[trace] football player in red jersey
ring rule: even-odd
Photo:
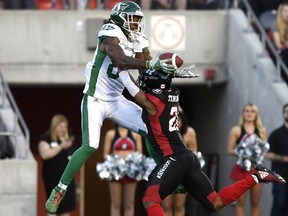
[[[156,160],[157,165],[150,175],[142,201],[148,216],[165,216],[161,206],[162,200],[167,196],[173,192],[180,183],[184,186],[188,193],[194,197],[206,208],[215,212],[235,201],[244,193],[255,185],[261,183],[276,182],[284,185],[286,182],[281,176],[261,165],[256,166],[246,178],[223,189],[217,193],[212,186],[211,182],[201,169],[199,160],[196,155],[185,146],[183,139],[177,126],[177,122],[179,109],[179,97],[180,93],[179,89],[171,86],[172,76],[155,70],[149,70],[139,75],[138,82],[140,86],[145,92],[147,98],[154,103],[157,109],[157,115],[152,115],[144,110],[143,118],[148,130],[148,135],[145,139],[146,144],[149,154]]]

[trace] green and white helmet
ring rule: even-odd
[[[110,18],[115,24],[121,27],[129,33],[134,32],[143,32],[145,27],[145,17],[139,5],[132,1],[123,1],[118,3],[113,7],[111,11]],[[130,24],[134,24],[133,23],[138,25],[138,28],[133,30],[130,28]]]

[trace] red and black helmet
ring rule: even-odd
[[[171,75],[163,73],[162,71],[152,70],[153,69],[148,69],[139,75],[137,81],[140,87],[144,90],[148,88],[154,89],[158,88],[159,89],[167,89],[171,87],[172,78]]]

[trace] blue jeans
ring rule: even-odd
[[[288,202],[288,198],[287,194],[288,190],[288,184],[282,185],[275,183],[273,183],[273,188],[272,192],[273,196],[273,204],[271,212],[271,216],[284,216],[288,215],[288,205],[287,207]]]

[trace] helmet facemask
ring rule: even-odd
[[[122,13],[119,15],[124,21],[123,26],[122,26],[124,29],[130,33],[131,32],[139,33],[140,32],[144,32],[145,24],[145,17],[140,15],[128,13]],[[131,25],[134,25],[138,27],[134,29],[131,29]]]

